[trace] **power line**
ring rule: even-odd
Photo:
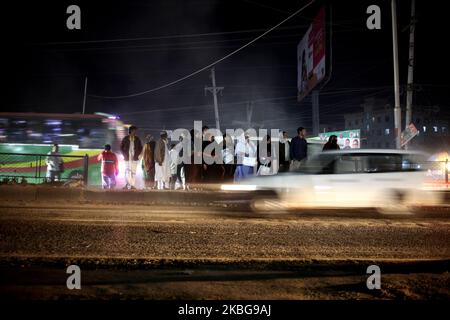
[[[129,42],[138,41],[161,40],[170,39],[191,38],[208,37],[213,36],[228,35],[246,33],[253,33],[267,30],[263,28],[257,29],[247,29],[231,31],[214,32],[206,33],[182,34],[156,36],[148,37],[126,38],[105,39],[95,40],[69,41],[54,41],[38,43],[23,43],[20,45],[31,46],[41,46],[64,45],[92,44],[99,43]],[[253,4],[286,14],[289,14],[289,12],[265,5],[251,1],[243,0],[245,2]],[[301,28],[308,28],[311,24],[306,24],[302,25],[296,25],[277,28],[280,30],[293,30]],[[343,26],[356,21],[360,21],[357,19],[352,19],[348,20],[345,20],[339,23],[332,23],[332,25],[339,26]],[[309,21],[313,21],[313,19],[305,17],[300,17],[303,19]]]
[[[173,43],[166,43],[128,46],[100,47],[76,48],[67,48],[45,49],[44,52],[62,52],[107,51],[137,52],[179,51],[186,50],[194,50],[217,49],[224,49],[233,48],[238,45],[232,45],[218,44],[220,43],[244,41],[252,38],[240,38],[236,39],[216,40],[191,42]],[[296,41],[286,41],[282,42],[276,42],[261,44],[259,45],[270,45],[293,44],[298,42]],[[266,39],[286,38],[293,37],[298,37],[297,33],[288,35],[283,35],[268,37]],[[347,30],[334,30],[333,33],[352,32],[357,29],[349,29]],[[218,45],[205,46],[201,46],[201,44],[210,44],[216,43]]]
[[[126,115],[141,114],[146,113],[174,111],[178,111],[183,110],[197,108],[206,108],[206,107],[210,108],[211,106],[210,104],[206,104],[204,105],[195,105],[182,107],[170,108],[164,107],[166,108],[141,111],[131,112],[125,113],[121,113],[121,115]],[[293,99],[298,97],[295,94],[294,96],[276,97],[262,99],[252,100],[252,101],[256,103],[259,102],[263,102],[276,100],[280,100]],[[246,100],[234,102],[224,103],[221,104],[223,105],[237,105],[249,102],[247,98]]]
[[[212,36],[227,35],[246,33],[251,33],[260,32],[268,29],[248,29],[232,31],[216,32],[207,33],[187,34],[170,35],[150,37],[130,38],[105,39],[101,40],[91,40],[77,41],[55,42],[38,43],[24,44],[23,45],[45,46],[58,45],[68,45],[87,44],[119,42],[145,41],[152,40],[180,39],[181,38],[195,38]],[[279,30],[293,30],[301,28],[306,28],[310,25],[295,25],[293,26],[288,26],[279,28]]]
[[[46,49],[45,51],[60,52],[90,51],[109,50],[115,50],[138,49],[150,49],[148,50],[140,50],[143,51],[158,51],[181,50],[193,49],[212,48],[221,48],[220,43],[247,41],[253,38],[245,38],[228,39],[220,40],[210,40],[189,42],[173,43],[148,44],[146,45],[119,46],[109,47],[99,47],[77,48]],[[294,37],[298,37],[298,34],[289,34],[285,35],[278,35],[266,37],[266,39],[274,39]],[[219,44],[216,46],[205,47],[194,45],[201,45],[203,44]]]
[[[227,55],[200,69],[194,72],[176,80],[161,86],[148,90],[132,94],[119,96],[106,96],[90,95],[90,97],[108,99],[119,99],[133,97],[157,91],[173,85],[190,78],[208,69],[225,60],[249,46],[284,23],[302,11],[316,1],[312,0],[310,2],[298,10],[276,25],[241,47],[233,51]]]
[[[123,113],[120,113],[121,116],[126,116],[150,113],[159,112],[171,112],[189,110],[190,114],[193,108],[194,109],[210,108],[211,104],[205,104],[203,105],[194,105],[178,107],[167,107],[161,106],[156,109]],[[337,88],[333,90],[325,90],[320,94],[323,95],[337,97],[347,95],[351,93],[374,90],[384,91],[391,86],[381,86],[379,87],[349,88]],[[287,96],[276,97],[257,99],[249,99],[255,104],[259,103],[263,103],[270,104],[280,103],[284,101],[297,98],[296,94],[295,95]],[[221,104],[225,106],[241,105],[245,104],[250,100],[245,98],[245,100],[230,102],[225,102]],[[323,109],[326,110],[335,106],[340,105],[346,102],[340,102],[333,104],[327,104],[323,106]]]

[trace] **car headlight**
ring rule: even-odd
[[[232,184],[227,184],[225,185],[221,185],[221,190],[226,191],[255,191],[256,189],[256,185],[250,185]]]

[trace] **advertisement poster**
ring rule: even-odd
[[[326,72],[325,65],[326,51],[325,19],[325,8],[321,8],[321,9],[308,29],[302,40],[300,42],[297,47],[298,75],[298,101],[302,100],[325,76]]]
[[[416,127],[412,123],[408,125],[408,126],[401,134],[401,145],[402,147],[405,145],[412,139],[417,135],[419,134],[419,133]]]
[[[358,129],[356,130],[352,130],[340,131],[320,133],[319,136],[320,140],[324,141],[328,141],[329,137],[333,135],[337,136],[338,142],[339,147],[342,149],[359,149],[360,147],[360,130]]]

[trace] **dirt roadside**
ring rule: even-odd
[[[5,299],[71,300],[144,299],[277,299],[295,300],[362,299],[381,299],[446,300],[450,299],[450,284],[449,261],[423,261],[419,262],[397,261],[272,261],[261,262],[251,261],[237,263],[230,261],[153,261],[146,264],[138,260],[117,261],[95,260],[85,261],[63,260],[10,259],[0,262],[0,298]],[[70,290],[65,286],[68,275],[65,270],[70,263],[78,263],[82,271],[81,290]],[[370,275],[366,273],[368,264],[379,264],[381,271],[381,290],[368,290],[366,283],[367,279]]]

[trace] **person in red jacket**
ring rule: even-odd
[[[108,144],[106,144],[102,153],[98,156],[97,160],[102,162],[101,163],[102,185],[103,189],[110,189],[114,188],[116,184],[116,179],[114,178],[118,175],[119,169],[118,160],[116,155],[111,151],[111,146]]]

